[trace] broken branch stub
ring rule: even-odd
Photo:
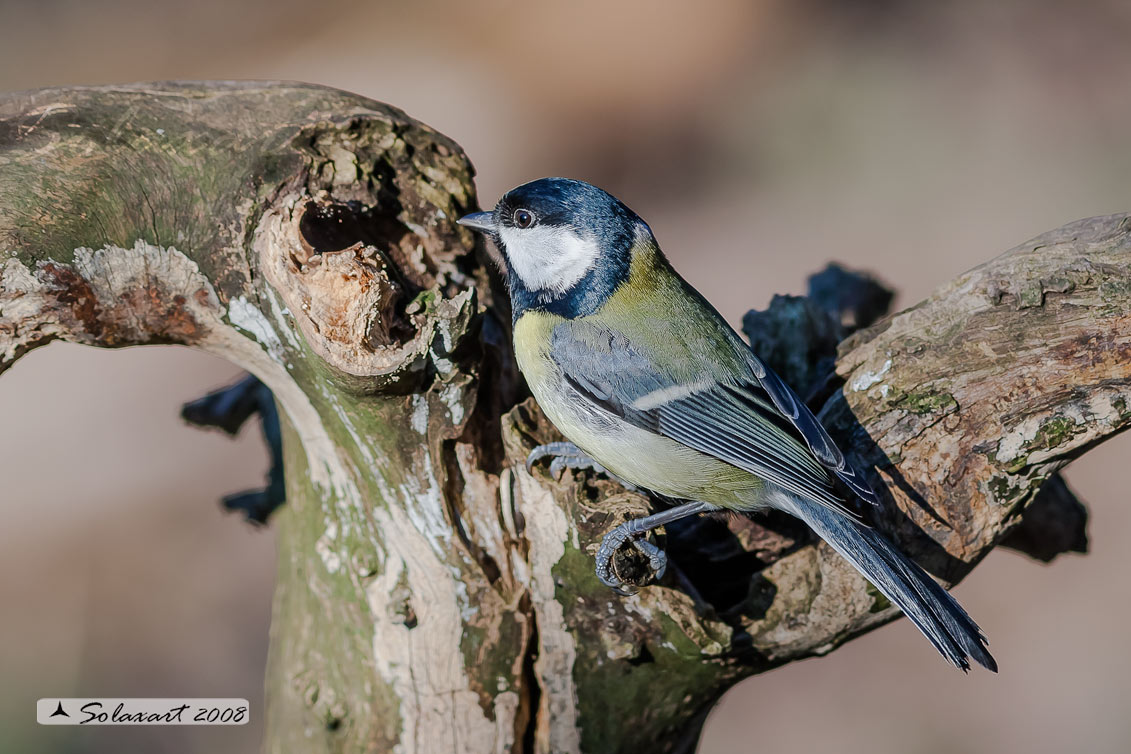
[[[342,382],[360,393],[399,388],[403,391],[423,382],[433,348],[440,360],[449,361],[469,329],[477,304],[473,279],[449,259],[433,260],[419,236],[396,218],[404,212],[397,200],[378,194],[377,201],[392,203],[392,207],[337,202],[320,191],[315,199],[303,192],[278,197],[260,219],[252,245],[267,281],[279,295],[311,348]],[[436,218],[423,218],[434,227]]]
[[[157,84],[12,94],[0,103],[0,372],[29,349],[56,338],[109,347],[159,342],[188,344],[229,358],[264,380],[281,407],[287,503],[276,516],[280,552],[268,678],[267,751],[542,752],[687,751],[707,709],[736,679],[829,649],[896,615],[855,571],[788,518],[702,520],[666,531],[673,564],[663,582],[626,600],[603,588],[593,573],[592,551],[617,519],[644,512],[649,502],[597,477],[524,470],[526,452],[557,434],[521,389],[506,336],[509,319],[481,250],[455,220],[475,206],[470,166],[457,145],[391,107],[326,88],[288,84]],[[1119,216],[1078,223],[1004,255],[945,286],[925,302],[856,334],[841,345],[837,370],[845,387],[809,370],[834,437],[876,471],[891,495],[879,525],[936,574],[955,581],[1021,520],[1042,481],[1062,463],[1131,422],[1128,221]],[[835,303],[839,327],[856,326],[874,315],[852,301]]]

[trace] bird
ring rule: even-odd
[[[956,599],[847,505],[844,489],[870,505],[881,506],[879,497],[796,393],[766,366],[710,303],[673,269],[647,223],[617,198],[590,183],[555,176],[527,182],[505,193],[493,209],[462,216],[457,223],[489,237],[500,251],[511,304],[515,360],[542,411],[568,440],[535,448],[527,463],[550,454],[569,467],[589,466],[629,485],[680,503],[668,509],[620,524],[605,535],[596,556],[596,572],[602,583],[619,590],[624,586],[611,567],[613,555],[626,542],[643,554],[654,571],[662,575],[667,556],[644,536],[648,531],[686,517],[719,511],[747,514],[779,509],[803,521],[906,614],[946,660],[966,672],[972,659],[993,672],[998,671],[986,638]]]

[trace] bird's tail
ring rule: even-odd
[[[804,521],[869,580],[880,592],[901,609],[946,659],[964,671],[969,669],[969,657],[993,672],[997,671],[996,662],[986,649],[987,641],[980,629],[950,594],[919,567],[900,552],[879,532],[821,504],[789,495],[788,505],[783,500],[781,507]]]

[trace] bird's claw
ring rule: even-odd
[[[526,459],[525,465],[528,472],[532,472],[534,463],[546,457],[552,457],[551,470],[558,460],[565,457],[576,459],[586,458],[583,452],[574,443],[564,442],[552,442],[540,445],[531,450]]]
[[[551,457],[550,472],[552,476],[557,477],[566,469],[579,470],[591,470],[598,474],[603,475],[617,482],[630,491],[637,492],[639,488],[619,478],[581,450],[578,446],[568,442],[552,442],[535,447],[528,455],[526,461],[526,468],[528,473],[532,472],[533,466],[537,461],[547,457]]]
[[[635,593],[635,587],[627,584],[618,577],[613,567],[613,560],[620,548],[627,542],[642,555],[646,558],[652,580],[658,580],[664,576],[667,564],[667,557],[665,552],[653,543],[645,539],[648,529],[639,530],[634,524],[641,518],[621,524],[607,533],[603,539],[596,556],[596,575],[601,582],[621,595],[628,596]]]

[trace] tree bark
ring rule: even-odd
[[[667,533],[673,566],[663,582],[623,599],[600,585],[593,573],[593,550],[611,525],[648,510],[649,502],[600,477],[524,470],[522,459],[534,444],[557,436],[524,391],[510,355],[505,299],[482,246],[454,220],[476,207],[471,166],[456,143],[388,106],[335,90],[306,85],[209,83],[58,89],[5,96],[0,105],[0,373],[25,352],[57,338],[104,347],[176,342],[227,357],[263,380],[282,407],[287,503],[276,517],[280,551],[268,674],[267,751],[438,753],[688,751],[710,706],[734,681],[784,663],[824,652],[898,615],[862,577],[803,528],[783,518],[706,520]],[[814,402],[833,435],[887,496],[874,521],[932,573],[953,584],[1004,538],[1043,558],[1081,544],[1083,518],[1074,497],[1061,484],[1036,507],[1039,489],[1062,465],[1131,423],[1131,218],[1123,215],[1079,221],[1026,243],[944,285],[928,299],[841,342],[834,373],[814,376]],[[802,342],[774,362],[800,358]]]

